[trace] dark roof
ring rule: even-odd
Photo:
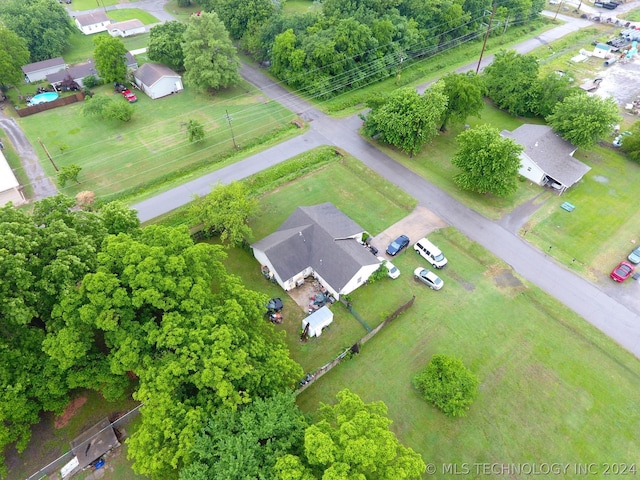
[[[106,453],[120,445],[108,417],[104,419],[75,438],[71,443],[71,449],[73,454],[77,457],[79,464],[75,471],[79,471],[86,467]]]
[[[52,84],[62,81],[69,76],[73,79],[82,79],[88,76],[93,75],[99,76],[92,59],[88,59],[88,61],[86,62],[74,65],[62,71],[47,75],[47,80]]]
[[[511,138],[524,147],[524,153],[544,171],[550,177],[568,187],[580,180],[591,168],[573,157],[576,147],[556,134],[551,127],[544,125],[524,124],[512,132],[502,131],[502,137]]]
[[[324,203],[314,206],[298,207],[277,231],[254,244],[253,248],[262,251],[267,255],[279,277],[284,281],[288,280],[309,267],[313,268],[330,286],[338,292],[349,282],[362,266],[380,263],[376,257],[358,241],[353,238],[365,230],[330,203]]]
[[[127,51],[125,55],[125,62],[127,67],[133,68],[137,68],[138,64],[133,54],[129,51]]]
[[[76,16],[76,21],[82,26],[86,26],[93,25],[105,22],[110,22],[109,18],[107,17],[106,13],[102,12],[93,12],[95,13],[90,13]]]
[[[145,63],[137,69],[134,73],[135,78],[139,79],[142,83],[150,87],[162,78],[167,76],[180,78],[181,76],[165,65],[153,63]]]
[[[23,66],[22,69],[23,73],[27,74],[33,72],[35,72],[58,66],[62,69],[64,69],[66,65],[64,59],[61,57],[57,57],[52,59],[51,59],[33,63]]]

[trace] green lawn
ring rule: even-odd
[[[72,0],[72,4],[68,7],[78,11],[90,10],[109,6],[116,5],[120,3],[126,3],[119,0]]]
[[[79,185],[68,185],[62,192],[74,196],[79,190],[93,190],[100,197],[116,194],[133,193],[198,169],[213,170],[223,164],[224,158],[234,152],[229,126],[225,117],[227,110],[232,118],[236,142],[244,147],[266,140],[282,130],[292,128],[289,123],[294,116],[274,101],[268,101],[249,85],[244,83],[237,87],[224,91],[213,97],[198,93],[188,88],[179,94],[152,101],[139,91],[133,119],[126,123],[115,121],[103,121],[85,117],[81,113],[82,104],[78,103],[40,113],[20,119],[20,124],[29,138],[42,138],[58,167],[76,163],[82,167]],[[206,136],[204,141],[198,144],[189,144],[185,126],[190,119],[203,123]],[[41,148],[36,150],[49,176],[55,173]],[[115,95],[109,85],[95,89],[97,93]],[[125,100],[116,95],[116,101]]]
[[[157,18],[146,11],[140,9],[134,8],[129,9],[120,9],[108,11],[108,17],[112,20],[116,22],[120,22],[128,20],[136,19],[141,21],[145,25],[153,24],[160,22]]]
[[[69,39],[69,47],[64,51],[62,55],[66,63],[70,65],[87,61],[87,59],[92,58],[95,46],[94,39],[99,36],[108,36],[108,32],[103,32],[92,35],[85,35],[75,28]],[[143,34],[121,39],[128,50],[134,50],[147,47],[149,34]]]
[[[355,307],[366,319],[380,317],[393,305],[402,303],[412,294],[416,295],[415,305],[363,346],[361,354],[341,364],[300,395],[299,404],[305,412],[312,413],[320,402],[329,402],[340,389],[349,388],[367,401],[383,400],[387,405],[393,428],[402,442],[418,451],[425,461],[439,464],[453,462],[602,462],[614,458],[621,462],[635,462],[640,444],[636,432],[640,414],[635,405],[636,392],[640,384],[640,367],[637,360],[553,299],[514,276],[511,269],[451,228],[429,236],[449,257],[449,266],[438,274],[446,281],[444,289],[436,293],[414,282],[410,271],[423,262],[408,253],[394,261],[402,273],[399,278],[357,290],[353,295]],[[450,419],[422,400],[411,385],[411,379],[438,352],[460,357],[481,380],[479,395],[465,419]]]
[[[640,9],[636,8],[637,9],[633,9],[628,12],[622,13],[618,15],[617,14],[618,18],[624,19],[628,21],[631,21],[636,22],[640,21]]]
[[[287,0],[284,7],[284,14],[303,14],[309,12],[320,11],[321,9],[319,3],[312,0]]]

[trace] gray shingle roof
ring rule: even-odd
[[[167,76],[180,78],[181,76],[165,65],[153,63],[145,63],[137,69],[134,73],[135,78],[139,79],[144,85],[150,86],[154,84],[163,77]]]
[[[47,75],[47,80],[51,83],[55,83],[63,81],[65,78],[70,77],[73,79],[83,79],[88,76],[93,75],[98,76],[98,73],[93,62],[93,59],[88,59],[88,61],[86,62],[74,65],[62,71]]]
[[[136,19],[132,19],[124,21],[115,23],[111,23],[108,28],[109,30],[113,30],[117,29],[123,31],[140,28],[145,26],[140,20]]]
[[[298,207],[276,232],[255,243],[252,247],[265,253],[281,279],[288,280],[308,267],[312,268],[333,288],[339,292],[363,266],[379,263],[374,255],[353,238],[363,232],[362,228],[329,202],[313,206]]]
[[[51,59],[33,63],[21,67],[24,74],[26,74],[55,67],[65,68],[65,60],[61,57],[58,57]]]
[[[550,177],[568,187],[580,180],[591,168],[573,157],[576,147],[556,134],[551,127],[544,125],[523,124],[512,132],[503,131],[502,135],[507,138],[511,138],[524,147],[524,153],[541,168]]]
[[[107,17],[106,13],[102,12],[95,12],[93,13],[85,14],[76,16],[76,20],[80,26],[86,26],[93,25],[105,22],[110,22],[109,18]]]

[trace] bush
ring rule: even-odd
[[[476,397],[479,383],[478,378],[464,366],[461,360],[450,356],[440,354],[433,356],[428,365],[413,378],[413,384],[427,401],[433,404],[449,417],[464,417],[470,405]]]
[[[88,88],[93,88],[101,84],[100,81],[97,76],[93,75],[89,75],[83,79],[83,85]]]

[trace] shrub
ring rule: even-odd
[[[433,404],[448,416],[453,417],[465,416],[466,412],[476,396],[479,382],[476,376],[464,366],[461,360],[447,355],[438,354],[433,356],[428,365],[413,378],[413,384],[427,401]]]
[[[89,75],[83,79],[83,85],[88,88],[93,88],[101,84],[97,76],[93,75]]]

